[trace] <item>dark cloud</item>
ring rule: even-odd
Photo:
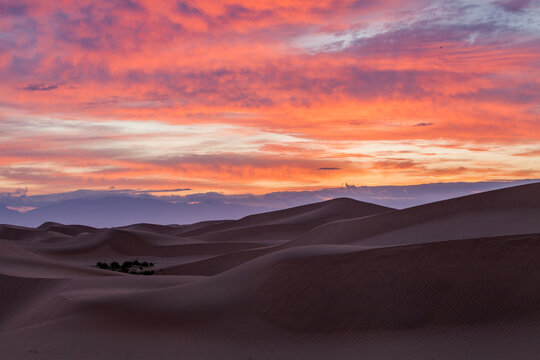
[[[431,122],[421,122],[419,123],[418,123],[412,126],[418,127],[422,127],[431,126],[434,124]]]
[[[359,9],[359,8],[363,9],[373,7],[379,3],[375,0],[356,0],[351,3],[350,3],[349,7],[353,9]]]
[[[239,18],[247,16],[253,12],[249,9],[243,6],[239,5],[228,5],[226,9],[227,16],[231,18]]]
[[[7,0],[9,1],[4,1],[0,2],[0,17],[17,16],[23,16],[27,14],[29,6],[23,1],[11,1]]]
[[[267,64],[259,68],[242,67],[235,69],[221,69],[210,71],[170,72],[161,70],[154,73],[131,73],[128,82],[145,82],[150,80],[164,84],[174,93],[185,101],[190,102],[195,101],[199,98],[209,104],[210,99],[207,95],[214,94],[212,105],[227,103],[252,108],[256,108],[272,106],[281,101],[292,101],[297,106],[309,107],[310,101],[295,101],[299,97],[290,97],[284,100],[271,98],[254,88],[253,84],[263,83],[273,90],[293,92],[299,95],[309,96],[311,101],[328,95],[347,95],[357,99],[367,100],[383,96],[393,98],[420,98],[433,93],[423,84],[432,83],[442,78],[448,81],[464,81],[474,76],[467,74],[461,74],[452,72],[421,70],[380,70],[366,69],[359,66],[336,67],[324,73],[316,72],[312,73],[299,69],[281,68]]]
[[[48,91],[57,89],[58,87],[57,85],[49,84],[30,84],[22,88],[23,90],[32,91]]]
[[[232,23],[239,20],[248,21],[258,21],[265,18],[271,17],[273,14],[273,12],[268,10],[256,10],[245,7],[237,4],[227,5],[225,9],[225,14],[220,16],[215,19],[216,23],[215,25],[221,24]]]
[[[86,50],[96,50],[107,47],[118,47],[115,36],[103,36],[103,32],[117,21],[110,13],[102,17],[91,5],[81,10],[81,15],[77,16],[59,10],[54,17],[55,38],[60,41],[77,45]],[[84,26],[91,28],[92,32],[83,36],[79,35],[79,28]]]
[[[505,11],[512,12],[520,12],[525,11],[525,10],[532,2],[532,0],[508,0],[504,1],[499,1],[494,3],[499,6],[505,10]]]
[[[441,25],[433,21],[424,21],[424,22],[413,24],[408,27],[386,32],[367,38],[362,38],[355,41],[348,48],[343,51],[345,53],[354,53],[362,56],[375,55],[379,56],[422,55],[435,50],[440,51],[441,47],[446,48],[445,44],[467,43],[470,39],[472,35],[478,35],[475,41],[484,43],[501,42],[507,41],[502,35],[506,33],[513,33],[516,31],[492,22],[474,24],[448,25]],[[462,48],[461,54],[466,54]],[[475,47],[474,51],[478,51]]]
[[[179,12],[185,15],[198,16],[203,15],[203,12],[199,9],[186,3],[187,2],[177,1],[176,5]]]
[[[118,8],[122,8],[134,11],[142,11],[145,9],[142,5],[135,1],[131,0],[122,0],[120,1],[116,0],[115,3]]]
[[[473,92],[461,93],[456,95],[455,98],[465,99],[471,101],[522,104],[528,104],[533,103],[538,100],[540,92],[540,84],[533,82],[525,82],[518,84],[509,84],[502,88],[481,88]],[[540,41],[537,45],[540,46]]]
[[[28,76],[29,74],[33,74],[40,65],[43,56],[37,55],[31,56],[13,56],[9,66],[6,70],[11,74],[19,76]]]
[[[230,20],[244,19],[257,20],[266,17],[271,16],[272,12],[267,10],[259,11],[253,10],[240,5],[228,5],[226,8],[226,17]]]
[[[75,11],[69,8],[56,11],[51,17],[52,33],[55,40],[75,45],[86,51],[106,50],[115,52],[128,51],[137,51],[149,44],[164,43],[169,43],[183,32],[183,28],[181,24],[173,22],[169,17],[165,16],[159,18],[150,18],[149,11],[134,1],[124,1],[122,2],[112,2],[108,5],[101,4],[85,6]],[[135,21],[125,21],[131,18]]]
[[[111,96],[106,99],[98,101],[89,102],[85,103],[85,105],[91,107],[95,106],[99,106],[111,104],[115,104],[119,102],[119,97],[115,96]]]
[[[370,71],[357,67],[352,67],[344,70],[343,84],[338,88],[333,90],[344,92],[356,98],[363,99],[369,99],[381,96],[394,97],[405,97],[418,98],[426,96],[429,92],[421,85],[425,81],[444,74],[427,71],[409,70],[386,70]]]
[[[322,167],[317,170],[341,170],[341,168],[337,167]]]

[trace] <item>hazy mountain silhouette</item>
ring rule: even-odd
[[[66,224],[83,224],[98,227],[111,227],[143,222],[158,224],[180,224],[197,222],[203,219],[214,219],[225,218],[236,219],[253,213],[268,210],[263,208],[256,208],[210,201],[198,204],[178,203],[171,203],[158,199],[121,196],[111,196],[93,199],[72,199],[41,207],[22,214],[8,209],[3,210],[0,214],[2,218],[0,223],[5,223],[35,227],[45,222],[50,221]]]
[[[539,180],[518,180],[469,183],[440,183],[405,186],[358,186],[346,184],[344,187],[323,189],[314,191],[291,191],[275,192],[262,195],[247,194],[229,195],[214,192],[167,196],[154,196],[151,191],[129,190],[79,190],[65,193],[29,196],[23,191],[19,190],[13,193],[0,193],[0,223],[35,227],[47,221],[51,221],[66,224],[79,224],[102,227],[122,226],[141,222],[159,224],[185,224],[209,220],[236,219],[253,214],[299,206],[336,198],[345,197],[382,206],[399,209],[471,194],[534,182]],[[7,208],[8,206],[14,209],[25,208],[36,208],[25,213],[21,213]]]

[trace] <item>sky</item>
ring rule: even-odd
[[[282,0],[206,0],[190,1],[122,0],[62,0],[50,1],[0,0],[0,192],[27,188],[29,194],[43,194],[85,189],[151,189],[164,193],[217,191],[229,194],[318,189],[334,186],[406,185],[439,182],[540,178],[540,0],[465,1],[415,0],[336,0],[326,1]]]

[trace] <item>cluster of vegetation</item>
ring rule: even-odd
[[[131,274],[142,275],[150,275],[154,274],[154,270],[149,269],[155,265],[151,262],[140,262],[137,260],[132,261],[126,261],[120,265],[118,262],[114,261],[109,264],[105,262],[97,262],[95,266],[101,269],[122,272]]]

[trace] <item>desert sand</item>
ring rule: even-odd
[[[0,359],[540,359],[540,182],[472,195],[399,210],[347,199],[339,199],[231,220],[171,226],[139,224],[117,228],[99,229],[86,226],[46,223],[34,229],[0,224]],[[154,263],[152,275],[136,275],[96,268],[96,262],[121,262],[136,260]]]

